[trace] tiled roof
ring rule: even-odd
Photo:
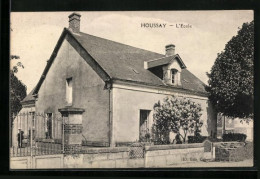
[[[102,38],[87,34],[80,32],[82,33],[77,34],[71,33],[77,40],[85,49],[97,62],[106,72],[111,78],[119,79],[136,82],[142,82],[146,84],[156,85],[163,86],[170,86],[162,82],[164,81],[148,70],[144,68],[144,61],[151,61],[149,60],[164,58],[165,55],[134,47]],[[205,88],[205,84],[189,71],[185,68],[183,68],[181,74],[181,80],[182,86],[181,88],[192,91],[206,93]]]
[[[80,35],[76,35],[72,33],[73,35],[78,41],[85,49],[97,62],[105,71],[111,78],[123,79],[133,81],[143,82],[160,85],[164,85],[160,78],[155,75],[148,70],[144,69],[144,61],[148,60],[153,59],[164,57],[164,55],[134,47],[101,38],[83,33],[80,33]]]
[[[175,88],[174,86],[168,85],[164,83],[161,79],[150,71],[144,68],[144,62],[162,58],[165,58],[165,55],[134,47],[102,38],[87,34],[81,32],[77,34],[73,33],[65,27],[64,30],[51,56],[50,61],[45,68],[41,78],[35,88],[23,101],[24,102],[33,99],[32,93],[37,94],[40,87],[45,78],[56,55],[60,45],[67,34],[72,35],[78,42],[93,58],[101,67],[110,78],[113,79],[129,81],[138,83],[142,83],[150,85],[160,86],[164,86]],[[183,62],[180,62],[184,65],[181,74],[181,82],[182,86],[175,87],[177,88],[183,88],[182,89],[197,93],[197,92],[201,93],[206,94],[205,88],[205,84],[194,75],[190,72],[187,69]]]
[[[176,59],[179,63],[181,67],[182,68],[186,68],[185,64],[183,62],[178,54],[174,55],[165,57],[167,56],[165,56],[161,58],[157,59],[150,60],[145,62],[147,65],[148,70],[150,68],[159,66],[168,64],[174,59]]]
[[[182,69],[181,76],[181,81],[182,87],[183,89],[187,89],[192,91],[197,92],[207,93],[205,89],[205,87],[206,85],[198,78],[188,70],[185,68],[186,69]]]
[[[35,97],[34,99],[33,94],[35,87],[21,102],[22,104],[30,101],[33,102],[35,101]]]

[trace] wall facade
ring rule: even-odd
[[[69,38],[65,38],[45,78],[38,93],[38,99],[36,102],[36,106],[37,112],[52,113],[59,113],[58,109],[66,107],[81,108],[85,110],[82,117],[83,130],[82,132],[83,136],[81,140],[91,142],[109,142],[109,92],[104,89],[105,83],[98,75],[79,54],[76,47],[71,45]],[[72,104],[68,104],[66,100],[66,83],[68,78],[72,78]]]
[[[150,113],[148,123],[149,129],[151,129],[153,122],[153,108],[154,104],[160,100],[162,102],[164,98],[170,95],[174,95],[183,96],[189,98],[195,102],[201,104],[202,110],[202,114],[201,118],[204,123],[201,130],[201,135],[206,136],[210,136],[211,134],[216,132],[216,116],[214,115],[214,111],[208,103],[207,97],[183,94],[178,92],[171,91],[162,91],[142,88],[140,87],[133,87],[125,85],[119,85],[114,84],[113,87],[113,140],[115,143],[122,142],[133,142],[139,140],[139,132],[140,114],[140,110],[150,110]]]

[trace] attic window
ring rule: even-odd
[[[178,70],[176,69],[172,69],[171,72],[171,81],[173,85],[177,84],[177,74]]]

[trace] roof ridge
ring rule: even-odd
[[[179,54],[175,54],[175,55],[168,56],[164,56],[164,57],[150,60],[144,62],[150,62],[163,59],[166,58],[174,57],[178,55]]]
[[[97,38],[104,40],[105,40],[115,43],[122,45],[132,47],[130,48],[135,48],[141,50],[153,53],[160,55],[165,55],[160,53],[159,53],[148,50],[141,48],[133,46],[119,42],[112,40],[104,38],[97,36],[82,32],[78,32],[82,34],[91,36]]]

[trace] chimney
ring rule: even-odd
[[[170,56],[175,55],[175,45],[171,44],[167,45],[165,47],[166,52],[166,56]]]
[[[80,32],[80,19],[81,15],[77,13],[73,13],[67,17],[69,17],[69,29],[73,31],[71,32],[78,33]]]

